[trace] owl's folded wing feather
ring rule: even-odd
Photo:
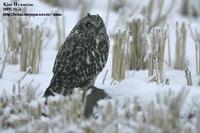
[[[57,73],[69,74],[70,72],[79,70],[79,68],[82,64],[82,63],[86,61],[86,57],[88,52],[93,49],[94,49],[95,45],[95,38],[90,36],[86,36],[88,35],[84,33],[85,34],[80,34],[76,36],[71,36],[67,39],[63,45],[59,50],[54,64],[53,72],[54,74]]]

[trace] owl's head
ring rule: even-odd
[[[95,35],[98,35],[102,33],[106,33],[106,30],[105,25],[102,18],[98,15],[90,15],[88,12],[87,16],[86,16],[79,21],[77,25],[77,28],[80,28],[80,30],[85,31],[89,33],[91,33]]]

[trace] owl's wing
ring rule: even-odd
[[[88,51],[94,49],[95,45],[95,38],[84,33],[73,36],[68,37],[62,47],[59,49],[54,65],[53,72],[54,74],[57,73],[69,74],[70,72],[79,70],[79,68],[82,64],[82,63],[86,61]]]

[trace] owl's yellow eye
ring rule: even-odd
[[[86,25],[88,29],[89,27],[89,29],[93,28],[93,26],[89,21]]]
[[[102,21],[101,21],[99,25],[100,28],[104,27],[102,26],[104,25]]]

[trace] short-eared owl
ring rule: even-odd
[[[50,84],[45,93],[44,96],[54,95],[56,93],[65,95],[70,94],[75,87],[87,88],[93,85],[98,74],[101,72],[105,65],[108,57],[109,45],[109,39],[107,34],[105,25],[102,18],[98,15],[92,15],[88,14],[88,15],[81,19],[72,30],[66,39],[66,40],[59,50],[56,58],[53,70],[53,77]]]

